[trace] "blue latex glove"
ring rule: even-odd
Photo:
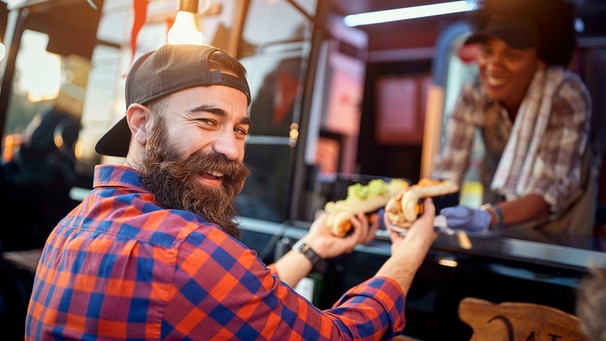
[[[385,212],[384,208],[382,208],[378,210],[377,213],[379,216],[379,230],[387,230],[385,224],[384,218]]]
[[[464,229],[471,232],[479,233],[488,229],[491,221],[491,216],[489,212],[485,210],[474,209],[464,206],[458,205],[460,206],[447,207],[441,210],[440,214],[446,217],[448,227],[455,229]]]

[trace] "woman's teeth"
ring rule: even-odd
[[[504,84],[506,81],[506,79],[504,78],[497,78],[488,76],[487,79],[489,85],[496,86]]]

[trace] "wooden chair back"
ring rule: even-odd
[[[459,318],[473,329],[472,341],[478,340],[529,341],[582,341],[586,340],[580,326],[580,320],[576,316],[550,306],[520,302],[504,302],[499,304],[476,298],[468,297],[461,300],[459,307]]]

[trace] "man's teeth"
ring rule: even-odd
[[[218,178],[223,176],[223,173],[213,172],[208,173],[213,176]]]

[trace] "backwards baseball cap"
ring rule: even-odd
[[[485,26],[480,28],[472,33],[466,40],[464,44],[472,44],[480,42],[490,37],[495,37],[502,40],[510,46],[514,48],[521,49],[532,47],[538,47],[539,41],[539,33],[537,25],[532,21],[526,18],[520,16],[518,17],[503,17],[493,18],[487,22]]]
[[[158,49],[145,53],[136,60],[131,67],[126,78],[125,89],[126,109],[133,103],[145,104],[151,101],[184,89],[200,86],[221,85],[231,87],[244,93],[247,97],[249,105],[251,101],[250,90],[246,79],[222,72],[218,69],[212,69],[208,61],[214,53],[227,53],[217,48],[205,45],[167,44]],[[97,153],[111,156],[126,157],[129,147],[131,135],[125,116],[102,136],[95,146]]]

